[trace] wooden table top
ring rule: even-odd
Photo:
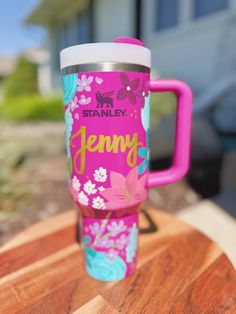
[[[236,274],[229,260],[218,246],[205,236],[190,226],[177,220],[172,216],[158,210],[148,209],[140,215],[140,227],[141,231],[139,247],[139,259],[138,268],[135,273],[123,281],[107,283],[97,281],[88,276],[83,269],[83,256],[81,248],[76,242],[76,216],[75,211],[69,211],[37,224],[18,235],[0,249],[0,313],[45,313],[49,314],[70,313],[105,313],[109,314],[118,313],[182,313],[236,313]]]

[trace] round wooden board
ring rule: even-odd
[[[47,220],[31,227],[14,238],[0,249],[0,313],[54,313],[130,313],[182,313],[236,313],[236,274],[229,260],[218,246],[203,234],[162,211],[147,209],[140,213],[140,222],[139,261],[137,270],[131,277],[119,282],[104,283],[94,280],[86,274],[83,268],[83,256],[81,248],[76,241],[76,215],[74,211],[70,211]]]

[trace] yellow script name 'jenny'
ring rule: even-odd
[[[133,132],[132,137],[128,134],[124,135],[111,135],[113,136],[105,135],[94,135],[86,136],[86,126],[81,126],[79,130],[71,137],[71,147],[75,147],[78,146],[79,148],[75,153],[73,162],[74,164],[74,168],[77,174],[81,174],[85,171],[86,156],[86,152],[111,153],[117,153],[119,152],[124,153],[128,150],[127,159],[127,163],[130,167],[134,167],[137,162],[138,150],[138,146],[142,146],[144,144],[138,141],[138,134]],[[79,146],[74,144],[75,139],[77,142],[79,139]]]

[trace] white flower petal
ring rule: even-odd
[[[78,195],[78,200],[81,204],[86,205],[88,205],[88,198],[84,192],[82,190]]]
[[[93,198],[92,205],[93,208],[100,209],[104,209],[106,208],[105,204],[104,199],[100,198],[102,197],[97,196],[96,198]]]
[[[88,92],[92,91],[91,90],[91,87],[88,85],[84,87],[84,90]]]
[[[87,98],[85,103],[88,104],[91,102],[91,97],[89,97]]]
[[[94,194],[98,191],[97,190],[95,187],[97,186],[94,184],[92,184],[91,180],[88,180],[84,185],[84,191],[89,195]]]
[[[86,75],[83,74],[81,77],[81,81],[83,83],[81,84],[86,83],[87,79],[86,80]]]
[[[93,77],[91,76],[89,76],[87,80],[87,83],[88,85],[92,83],[93,81]]]
[[[78,93],[79,92],[83,91],[83,88],[80,84],[77,89]]]
[[[103,83],[103,79],[98,77],[95,78],[96,83],[101,84]]]

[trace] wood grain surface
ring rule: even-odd
[[[118,313],[165,313],[194,313],[199,314],[236,313],[236,273],[227,257],[217,245],[198,231],[162,211],[147,209],[140,213],[140,222],[139,261],[137,270],[133,275],[122,281],[107,283],[96,281],[85,273],[83,266],[83,254],[79,245],[76,241],[76,215],[73,210],[42,222],[21,233],[0,249],[0,314],[22,313],[57,313],[105,313],[109,314]]]

